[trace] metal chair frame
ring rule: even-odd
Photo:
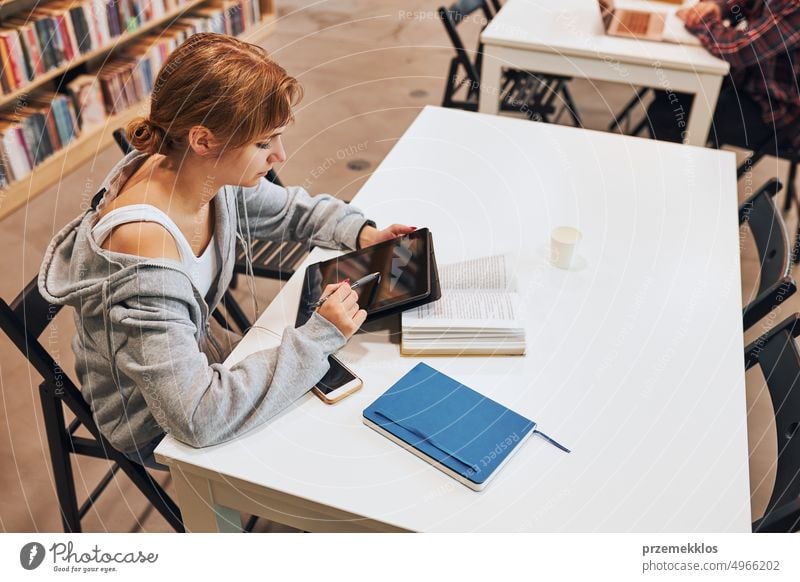
[[[791,245],[785,223],[774,202],[774,198],[783,186],[779,180],[773,179],[768,182],[739,207],[739,222],[741,226],[747,224],[754,238],[760,261],[760,280],[757,295],[743,310],[743,326],[746,331],[798,290],[797,285],[791,274],[792,263]]]
[[[766,381],[775,416],[778,458],[775,484],[763,517],[755,521],[752,526],[753,532],[796,532],[800,526],[800,435],[797,430],[800,425],[800,352],[795,340],[800,333],[800,314],[794,314],[757,339],[745,348],[745,368],[750,369],[756,365],[760,366]]]
[[[488,22],[500,8],[499,0],[459,0],[449,7],[438,7],[438,14],[456,53],[450,62],[442,104],[443,107],[458,108],[470,111],[477,111],[481,85],[483,46],[480,42],[473,62],[457,29],[458,25],[468,16],[480,10]],[[520,113],[531,119],[557,123],[566,110],[576,126],[582,126],[581,118],[567,85],[569,77],[511,69],[505,69],[498,93],[500,111]],[[556,115],[556,100],[560,94],[564,105]],[[466,85],[466,95],[464,99],[458,99],[454,96]],[[464,76],[459,78],[459,70],[464,70]]]
[[[798,165],[800,164],[800,151],[793,148],[776,146],[781,140],[781,136],[773,136],[756,148],[737,168],[737,179],[741,179],[764,157],[771,156],[789,161],[787,180],[787,188],[783,206],[783,212],[788,214],[793,203],[800,217],[800,198],[798,200],[796,182]],[[799,219],[792,248],[792,263],[797,264],[800,260],[800,221]]]
[[[61,368],[58,362],[42,345],[39,339],[62,307],[49,303],[40,295],[35,277],[10,305],[0,298],[0,327],[41,376],[43,380],[39,387],[40,397],[57,498],[65,532],[72,533],[82,532],[81,520],[93,506],[99,496],[111,482],[118,471],[122,470],[176,531],[184,532],[180,511],[177,505],[143,466],[132,461],[112,446],[101,434],[94,420],[90,407],[78,388]],[[79,507],[71,461],[72,454],[112,461],[112,465],[85,501]],[[80,436],[76,433],[83,426],[91,437]],[[74,420],[67,424],[66,410],[74,414]]]

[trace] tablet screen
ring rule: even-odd
[[[296,324],[301,326],[310,318],[321,295],[326,286],[349,278],[351,284],[364,276],[377,272],[381,274],[380,278],[364,285],[356,290],[359,296],[359,305],[371,315],[398,304],[430,294],[429,244],[429,229],[419,229],[407,235],[387,241],[326,261],[309,266],[305,274]]]

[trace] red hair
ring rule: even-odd
[[[293,121],[293,108],[302,97],[302,89],[297,80],[269,58],[263,48],[230,36],[213,33],[199,33],[190,37],[170,55],[159,72],[152,93],[149,117],[132,120],[126,129],[128,139],[137,150],[149,153],[172,153],[186,147],[186,138],[190,129],[198,125],[208,128],[226,149],[234,149],[265,137],[271,132]]]

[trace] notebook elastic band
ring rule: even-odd
[[[535,429],[533,434],[538,434],[542,436],[546,440],[553,445],[567,453],[571,453],[571,451],[550,437],[537,429]]]

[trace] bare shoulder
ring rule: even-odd
[[[110,251],[150,258],[166,258],[180,261],[180,254],[175,240],[170,232],[163,226],[157,223],[141,221],[122,224],[116,227],[103,243],[102,247]]]
[[[114,228],[101,246],[107,250],[149,258],[164,258],[180,260],[180,256],[176,242],[171,233],[161,224],[149,221],[124,223]],[[157,157],[151,156],[127,181],[113,201],[98,213],[100,217],[116,209],[135,204],[153,204],[152,200],[157,199],[160,192],[158,179],[154,179],[157,175]]]

